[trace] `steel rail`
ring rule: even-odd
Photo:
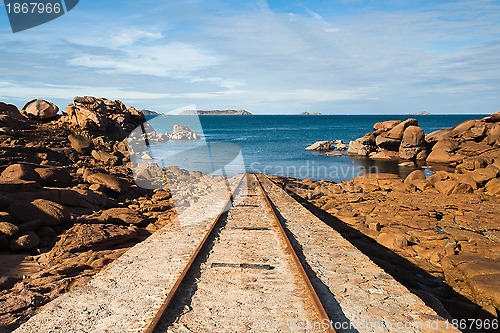
[[[175,283],[173,287],[169,292],[164,302],[144,332],[145,333],[152,333],[165,311],[167,309],[178,290],[187,273],[198,256],[201,250],[205,244],[207,240],[212,234],[214,230],[216,225],[220,222],[222,216],[227,209],[227,207],[232,205],[233,201],[233,197],[235,193],[239,190],[241,185],[243,181],[247,176],[247,174],[244,174],[239,181],[235,188],[230,194],[224,207],[217,216],[214,220],[210,226],[209,231],[205,235],[200,243],[192,254],[186,266],[181,273]]]
[[[321,323],[326,322],[328,327],[324,330],[327,332],[334,333],[335,331],[332,327],[330,319],[323,306],[305,270],[292,245],[288,236],[285,231],[284,227],[282,223],[278,217],[269,197],[263,187],[260,180],[256,174],[254,174],[255,178],[260,189],[264,197],[265,201],[271,212],[279,229],[282,236],[286,243],[287,251],[293,258],[297,268],[299,271],[304,283],[306,286],[310,296],[318,313],[319,318]],[[264,177],[269,180],[265,175],[261,175]]]
[[[214,220],[210,226],[209,230],[205,235],[200,243],[192,254],[186,266],[177,279],[173,287],[168,294],[166,299],[157,313],[144,332],[147,333],[152,333],[164,313],[169,306],[189,270],[207,241],[213,233],[216,227],[219,223],[227,207],[232,205],[234,194],[240,189],[243,179],[247,178],[249,174],[245,174],[239,181],[236,187],[230,195],[223,209]],[[321,323],[327,321],[329,327],[331,322],[305,271],[303,266],[294,250],[281,222],[277,215],[274,207],[273,207],[269,198],[256,174],[250,174],[253,175],[267,205],[286,244],[287,251],[292,257],[314,305]],[[326,328],[325,332],[335,333],[334,328]]]

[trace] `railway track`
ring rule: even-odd
[[[232,205],[229,199],[227,204],[232,207],[214,221],[210,234],[205,237],[180,278],[170,293],[162,311],[164,316],[157,323],[153,323],[148,331],[157,333],[190,331],[199,332],[240,332],[245,331],[264,332],[288,331],[307,327],[305,323],[317,323],[315,327],[308,327],[307,332],[334,332],[324,328],[319,324],[329,320],[328,316],[288,238],[270,200],[255,174],[248,174],[247,179],[248,189],[244,195],[240,195],[238,187],[234,192]]]
[[[343,332],[400,332],[401,325],[411,324],[413,332],[426,332],[438,325],[440,331],[457,331],[408,290],[387,274],[333,229],[325,224],[265,176],[249,174],[232,178],[183,212],[176,223],[169,224],[132,248],[100,272],[85,286],[79,287],[49,303],[14,332],[18,333],[47,332],[156,332],[318,332],[333,331],[332,327]],[[300,261],[287,237],[293,234],[293,243],[300,252]],[[314,282],[314,288],[308,278],[309,273]],[[302,263],[307,265],[307,275]]]

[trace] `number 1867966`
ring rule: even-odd
[[[61,13],[62,9],[60,3],[56,3],[54,4],[50,3],[34,2],[17,2],[13,3],[8,3],[5,5],[8,13],[21,14],[32,14],[36,13],[43,14],[50,14],[54,13],[56,14]]]

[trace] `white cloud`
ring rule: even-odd
[[[126,42],[135,43],[134,47],[122,45],[116,45],[105,54],[87,53],[78,53],[67,61],[69,65],[90,68],[105,74],[113,74],[124,75],[128,74],[154,76],[181,80],[185,82],[202,83],[211,83],[223,88],[232,89],[245,84],[240,80],[236,80],[229,77],[225,78],[209,75],[204,75],[197,73],[202,70],[223,64],[226,58],[210,50],[204,49],[198,46],[180,42],[172,42],[163,44],[145,45],[136,42],[148,33],[143,31],[135,31]],[[151,33],[151,38],[161,38],[161,33]],[[119,36],[128,36],[125,31]]]
[[[218,77],[208,77],[210,78],[191,76],[185,76],[185,78],[194,83],[202,82],[208,83],[212,83],[221,87],[229,89],[233,89],[240,86],[245,85],[245,83],[241,81],[230,79],[225,79]]]
[[[112,34],[110,38],[110,42],[114,45],[119,46],[131,46],[139,41],[143,41],[145,40],[149,41],[154,40],[158,40],[163,38],[162,32],[150,32],[138,29],[127,29],[122,31],[118,34]]]
[[[261,92],[259,95],[263,100],[268,101],[287,102],[291,101],[315,103],[341,101],[355,101],[377,99],[374,95],[375,89],[361,88],[355,88],[353,89],[337,89],[339,90],[331,89],[298,89],[286,91],[282,91],[278,93]]]
[[[136,90],[130,90],[123,88],[116,88],[104,86],[74,86],[64,85],[24,84],[9,82],[0,82],[0,89],[5,98],[11,98],[18,97],[21,90],[26,98],[35,97],[55,98],[72,100],[74,96],[80,96],[87,95],[99,97],[105,97],[109,99],[125,99],[123,98],[138,100],[161,99],[178,99],[215,98],[227,95],[236,95],[244,93],[245,91],[235,90],[203,92],[167,93],[159,93]]]
[[[68,61],[69,65],[100,69],[105,73],[136,74],[158,76],[169,76],[189,73],[220,64],[224,58],[195,46],[184,43],[176,42],[172,43],[152,46],[140,46],[130,49],[129,48],[117,50],[118,54],[101,55],[95,54],[88,54],[78,55]]]

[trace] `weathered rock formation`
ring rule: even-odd
[[[13,105],[0,103],[0,198],[0,319],[0,330],[11,330],[27,319],[35,309],[74,287],[85,284],[97,272],[133,246],[170,222],[181,211],[212,191],[214,186],[219,186],[223,179],[173,167],[163,170],[157,164],[149,164],[138,177],[154,175],[163,181],[154,184],[158,189],[139,188],[132,172],[129,151],[131,142],[126,136],[144,121],[144,116],[132,107],[128,109],[119,101],[90,97],[76,97],[63,116],[46,117],[50,114],[41,107],[50,107],[50,103],[31,101],[26,108],[27,118]],[[177,139],[199,139],[198,135],[185,126],[175,126],[172,136]],[[149,142],[168,140],[168,134],[157,133],[145,122],[144,127]],[[144,141],[145,137],[141,128],[136,139]],[[164,188],[164,177],[168,177],[169,188]]]
[[[492,158],[500,156],[500,114],[497,113],[480,120],[469,120],[450,129],[440,130],[426,135],[426,141],[433,146],[432,150],[427,159],[428,162],[454,164],[460,163],[469,157],[477,157]]]
[[[0,133],[10,133],[14,129],[18,127],[23,125],[26,119],[20,112],[15,105],[0,102]]]
[[[25,104],[21,111],[24,116],[30,119],[34,119],[41,120],[50,119],[56,117],[59,110],[57,106],[50,102],[44,100],[38,99],[33,99]]]
[[[332,141],[318,141],[311,145],[305,148],[305,150],[318,151],[328,151],[333,150],[344,151],[348,149],[348,146],[343,143],[342,140],[334,140]]]
[[[334,148],[334,147],[330,141],[318,141],[313,144],[305,148],[305,150],[326,151],[335,149]]]
[[[198,134],[197,134],[188,127],[183,125],[174,125],[173,128],[173,133],[169,134],[168,138],[172,140],[199,140],[200,138]]]
[[[90,97],[76,97],[65,116],[57,116],[57,106],[42,100],[34,100],[27,103],[21,112],[13,105],[0,103],[0,252],[2,262],[13,262],[0,266],[0,329],[10,330],[26,320],[33,310],[72,288],[85,283],[97,272],[132,246],[163,226],[176,216],[171,194],[168,189],[148,190],[137,187],[131,170],[126,135],[144,120],[144,116],[133,108],[128,109],[119,101]],[[188,173],[183,175],[183,180],[195,182],[201,177]],[[186,200],[182,201],[187,207],[192,201],[186,192]]]
[[[302,112],[297,115],[322,115],[321,113],[317,112],[308,112],[304,111],[306,112]]]
[[[363,137],[350,142],[348,152],[352,155],[366,156],[373,159],[395,159],[399,158],[408,160],[417,159],[424,159],[427,155],[427,146],[424,137],[424,132],[418,125],[417,119],[407,119],[406,121],[392,120],[375,124],[373,132],[368,133]]]
[[[500,157],[500,112],[480,120],[469,120],[450,129],[442,129],[425,135],[415,119],[408,119],[404,121],[392,120],[375,124],[372,132],[368,133],[363,137],[350,142],[348,151],[350,155],[368,157],[374,159],[383,159],[424,160],[430,163],[459,164],[466,158],[478,156],[489,158]]]
[[[115,139],[122,140],[133,130],[143,123],[145,119],[144,115],[133,107],[127,108],[121,101],[117,100],[114,101],[103,98],[98,98],[89,96],[79,97],[74,97],[74,102],[70,104],[66,107],[67,114],[62,118],[81,130],[105,132],[107,136]]]
[[[142,109],[138,111],[145,115],[160,115],[162,114],[155,111],[143,109]]]

